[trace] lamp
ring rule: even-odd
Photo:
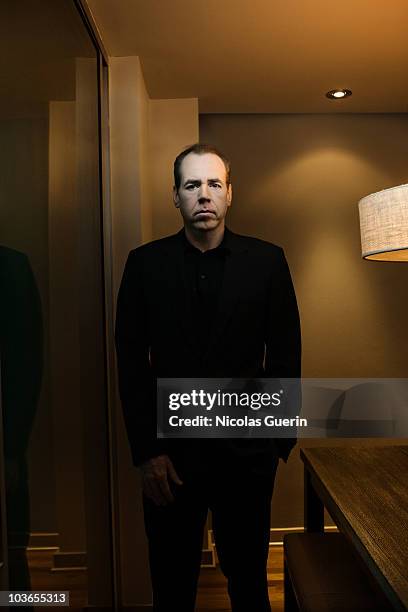
[[[408,261],[408,183],[377,192],[362,198],[359,202],[360,230],[361,234],[362,258],[380,261]]]

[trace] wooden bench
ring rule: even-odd
[[[355,553],[343,534],[336,533],[293,533],[284,536],[284,612],[300,611],[305,612],[355,612],[359,611],[382,612],[393,610],[383,594],[364,570]]]

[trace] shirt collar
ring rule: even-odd
[[[215,251],[220,254],[226,254],[231,252],[231,238],[230,231],[225,227],[224,235],[222,240],[220,244],[216,247],[214,249],[210,249],[210,251]],[[182,241],[184,248],[185,252],[200,252],[200,250],[190,243],[187,238],[185,233],[185,229],[183,228],[180,233],[180,237]]]

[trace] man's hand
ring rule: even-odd
[[[174,501],[174,497],[169,486],[169,476],[174,483],[179,485],[183,484],[176,471],[170,459],[167,455],[161,455],[152,458],[141,464],[143,490],[146,496],[152,500],[157,506],[164,506]]]

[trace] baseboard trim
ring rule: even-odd
[[[28,550],[50,550],[54,549],[58,550],[58,546],[60,534],[55,532],[33,532],[29,534]]]
[[[8,548],[16,553],[23,554],[27,552],[43,552],[52,553],[52,563],[51,572],[82,571],[87,571],[87,555],[86,551],[61,551],[59,546],[60,534],[57,532],[31,532],[24,534],[13,534],[12,545]]]
[[[53,570],[64,569],[73,569],[86,568],[87,564],[87,557],[86,552],[82,551],[59,551],[53,554]]]
[[[65,567],[56,567],[58,568],[53,567],[48,570],[52,573],[74,572],[81,572],[79,571],[85,572],[88,570],[87,566],[69,566]]]
[[[214,548],[212,545],[210,548],[202,550],[201,563],[201,567],[206,568],[214,568],[216,567],[215,558],[215,553]]]
[[[283,538],[285,534],[295,532],[300,533],[304,532],[304,526],[296,526],[294,527],[283,527],[281,528],[277,527],[270,529],[270,539],[269,546],[283,546]],[[214,539],[213,530],[209,530],[209,543],[212,550],[216,558],[215,542]],[[325,532],[338,531],[338,528],[334,525],[329,525],[324,528]]]
[[[283,546],[283,538],[285,534],[292,533],[304,533],[304,527],[287,527],[285,528],[270,528],[270,539],[269,546]],[[338,527],[329,525],[330,526],[325,526],[324,531],[327,532],[334,531],[338,531]]]
[[[124,606],[119,609],[119,612],[147,612],[151,610],[152,612],[153,608],[154,607],[150,604],[145,604],[147,605],[131,606]]]
[[[134,606],[122,606],[118,608],[118,612],[148,612],[153,610],[152,604],[141,604]],[[82,608],[82,612],[112,612],[113,609],[112,606],[88,605]]]

